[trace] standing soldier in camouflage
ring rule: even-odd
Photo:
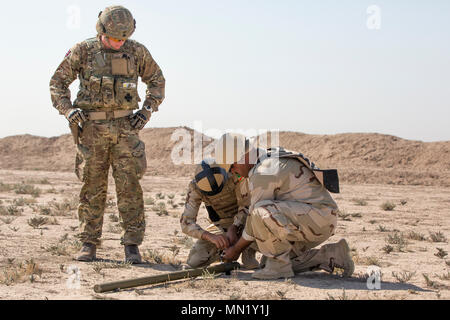
[[[136,24],[130,11],[121,6],[111,6],[100,13],[96,28],[98,36],[75,45],[67,54],[50,81],[50,89],[53,105],[69,122],[78,147],[75,172],[83,184],[80,195],[80,203],[78,211],[80,223],[80,238],[83,245],[77,260],[82,261],[93,261],[96,257],[96,248],[100,243],[105,205],[107,196],[108,174],[111,165],[116,187],[117,203],[123,229],[121,244],[125,246],[125,261],[132,263],[141,263],[141,258],[138,247],[143,241],[145,229],[143,194],[139,181],[144,175],[146,168],[145,144],[139,139],[139,132],[150,119],[152,113],[158,111],[158,107],[164,99],[165,80],[160,69],[145,46],[129,38],[135,30]],[[142,109],[133,114],[133,110],[139,109],[138,76],[147,85],[146,96]],[[69,86],[78,77],[80,81],[80,88],[76,99],[72,105]]]
[[[195,178],[189,183],[185,208],[180,221],[182,232],[198,240],[190,252],[187,264],[193,268],[205,267],[220,259],[220,252],[227,248],[238,240],[246,221],[249,202],[247,180],[229,172],[217,165],[213,159],[206,159],[196,167]],[[255,257],[255,250],[250,246],[242,254],[242,262],[247,269],[257,268],[259,264]],[[211,225],[205,230],[196,222],[201,203],[205,205]]]
[[[224,259],[228,261],[236,260],[240,252],[256,240],[258,249],[267,259],[264,268],[255,272],[251,277],[259,279],[272,279],[293,277],[294,273],[320,269],[333,273],[334,267],[343,268],[345,276],[350,276],[355,269],[347,242],[343,239],[337,243],[327,244],[318,249],[313,249],[333,235],[336,227],[338,207],[328,191],[339,192],[337,174],[336,170],[320,170],[301,154],[287,151],[281,148],[264,150],[251,147],[248,140],[242,136],[228,133],[219,140],[216,150],[217,163],[231,163],[231,171],[249,179],[249,187],[251,198],[249,213],[242,236],[235,245],[226,250]]]

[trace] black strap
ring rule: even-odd
[[[201,165],[203,169],[200,173],[195,176],[195,180],[198,184],[203,178],[207,178],[211,187],[212,191],[209,192],[201,190],[205,195],[211,196],[215,195],[221,192],[224,186],[227,179],[228,175],[224,169],[220,167],[216,167],[212,168],[209,164],[204,161],[202,161]],[[223,175],[224,179],[223,183],[219,187],[215,178],[214,174],[219,174]]]

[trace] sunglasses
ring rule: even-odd
[[[122,42],[126,41],[124,40],[122,40],[111,37],[108,37],[109,40],[117,43]]]

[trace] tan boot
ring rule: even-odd
[[[141,264],[142,262],[141,256],[137,245],[125,245],[125,261],[126,263],[137,264]]]
[[[256,256],[256,252],[253,248],[249,247],[243,251],[241,255],[241,259],[243,264],[243,267],[248,270],[256,269],[259,268],[259,263],[256,259],[255,254]]]
[[[83,245],[79,253],[79,255],[76,259],[77,261],[88,262],[92,262],[95,258],[96,260],[96,245],[91,243],[83,243]]]
[[[345,239],[341,239],[339,242],[330,244],[323,245],[320,249],[312,249],[306,252],[302,255],[292,260],[292,264],[293,270],[297,273],[311,271],[321,269],[330,273],[334,272],[334,268],[339,268],[344,270],[343,276],[350,277],[353,274],[355,266],[350,253],[350,249]]]
[[[295,276],[294,272],[293,272],[291,263],[282,262],[282,261],[271,258],[267,258],[264,269],[256,271],[252,274],[252,278],[264,280],[270,280],[282,278],[290,278]]]

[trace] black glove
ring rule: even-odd
[[[77,123],[82,123],[88,120],[88,117],[82,110],[78,109],[71,109],[66,113],[66,117],[69,122],[79,124]]]
[[[150,119],[151,117],[151,112],[143,109],[138,111],[130,117],[130,121],[131,125],[134,129],[141,130],[143,129]]]

